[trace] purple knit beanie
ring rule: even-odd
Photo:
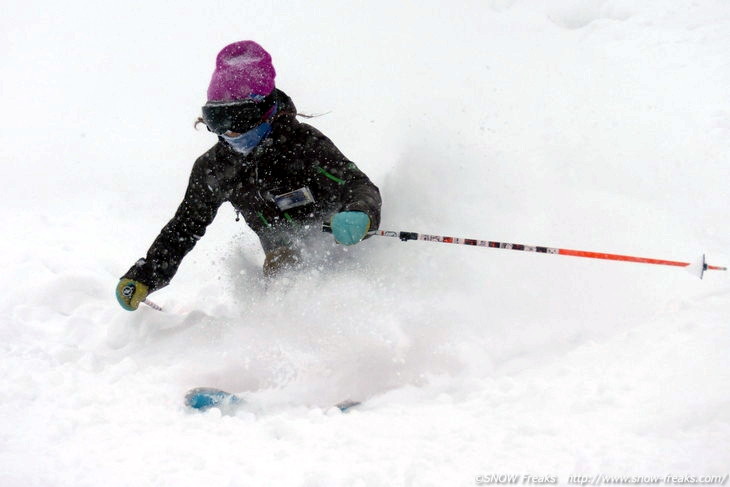
[[[240,41],[231,44],[222,49],[217,56],[215,69],[207,93],[208,101],[233,101],[246,99],[254,95],[269,95],[275,87],[274,80],[276,73],[271,61],[271,56],[259,45],[252,41]]]

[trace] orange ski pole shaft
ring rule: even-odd
[[[609,260],[631,262],[682,267],[687,267],[692,264],[688,262],[675,261],[651,258],[631,256],[615,254],[603,253],[577,250],[565,249],[558,249],[558,254],[561,255]],[[703,262],[703,270],[720,270],[727,271],[726,267],[710,265]]]

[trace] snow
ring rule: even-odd
[[[0,486],[295,485],[307,486],[474,485],[478,474],[555,475],[563,485],[570,475],[725,475],[730,473],[730,283],[726,272],[709,271],[702,280],[680,269],[375,237],[349,250],[336,267],[297,274],[267,289],[259,278],[263,255],[254,236],[226,205],[168,287],[150,296],[166,310],[123,311],[113,298],[117,280],[145,251],[180,202],[193,160],[215,141],[206,131],[193,129],[219,49],[231,42],[251,37],[271,52],[278,86],[291,95],[302,113],[328,113],[311,121],[380,186],[384,199],[382,228],[689,261],[705,253],[710,264],[727,265],[730,162],[730,4],[717,0],[593,0],[442,2],[299,2],[177,3],[175,8],[143,2],[36,2],[6,5],[2,19],[0,162],[3,166],[0,265],[6,288],[0,297]],[[182,407],[184,392],[201,385],[241,392],[251,405],[235,414],[192,414]],[[330,406],[344,399],[363,399],[365,404],[343,415]]]

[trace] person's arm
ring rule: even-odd
[[[219,207],[223,201],[214,185],[208,184],[205,159],[204,157],[195,162],[184,198],[173,218],[167,223],[151,246],[145,258],[141,259],[127,271],[123,278],[142,283],[148,287],[150,293],[167,285],[175,274],[183,258],[204,234],[208,225],[213,221]]]
[[[352,162],[348,162],[340,171],[345,182],[343,186],[343,205],[340,212],[357,211],[367,214],[370,220],[370,230],[376,230],[379,226],[382,201],[379,190],[363,172]]]
[[[380,215],[382,202],[379,190],[372,182],[367,175],[341,153],[331,140],[309,125],[301,124],[301,128],[305,131],[306,137],[305,150],[309,152],[308,156],[316,162],[314,169],[316,171],[320,186],[330,186],[338,195],[341,206],[338,212],[363,212],[369,217],[371,230],[378,229],[380,222]]]

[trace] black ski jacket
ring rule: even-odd
[[[195,162],[184,198],[173,218],[167,223],[153,243],[144,259],[140,259],[123,277],[139,281],[149,286],[151,292],[167,285],[175,274],[183,258],[203,235],[223,202],[229,201],[243,217],[250,228],[256,232],[265,251],[292,244],[289,239],[301,225],[320,225],[338,211],[363,211],[370,217],[372,230],[379,227],[381,201],[379,190],[357,166],[343,155],[329,139],[316,129],[295,119],[296,110],[290,98],[282,91],[276,90],[278,110],[272,125],[272,132],[249,154],[245,156],[232,150],[222,139]],[[276,197],[298,190],[312,196],[304,202]]]

